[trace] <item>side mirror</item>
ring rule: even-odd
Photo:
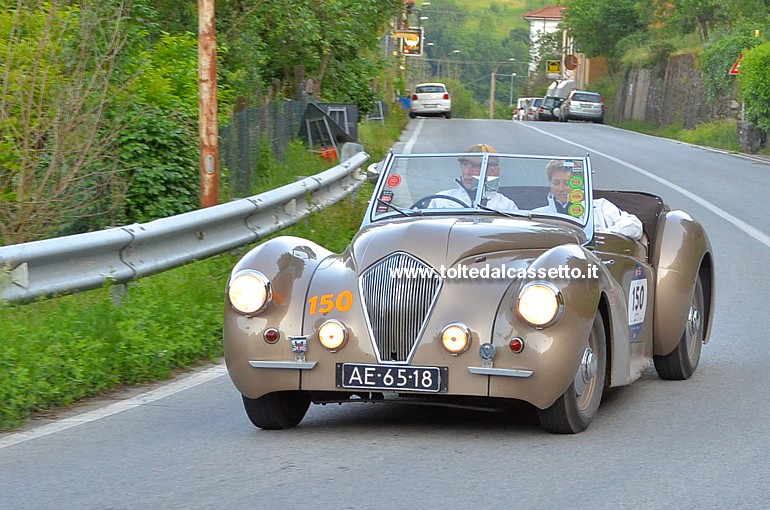
[[[376,162],[368,165],[366,173],[367,180],[371,182],[376,182],[379,177],[379,166],[381,162]]]

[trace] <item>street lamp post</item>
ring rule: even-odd
[[[495,67],[493,72],[491,74],[490,92],[489,105],[489,119],[494,119],[494,106],[495,88],[496,82],[495,78],[500,65],[508,63],[514,63],[516,59],[514,58],[509,58],[507,62],[498,62]],[[512,102],[512,95],[513,88],[512,86],[514,73],[511,77],[511,104]]]
[[[438,77],[440,80],[441,76],[441,64],[442,60],[454,54],[458,54],[462,51],[458,49],[455,49],[438,59],[437,72]],[[449,67],[449,63],[447,60],[447,64],[446,68],[448,71]]]
[[[513,92],[514,78],[518,75],[514,71],[511,75],[510,92],[509,106],[513,106]]]

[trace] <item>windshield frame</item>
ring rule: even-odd
[[[565,221],[584,230],[588,243],[593,239],[593,198],[592,171],[590,155],[576,156],[565,156],[506,153],[433,153],[397,154],[390,152],[377,166],[379,175],[361,227],[371,224],[399,219],[405,221],[408,212],[409,219],[453,216],[458,217],[466,217],[472,215],[498,215],[538,221],[542,219]],[[470,207],[461,207],[411,208],[393,204],[389,206],[380,199],[384,196],[383,190],[389,189],[387,183],[392,172],[397,173],[399,163],[406,161],[418,161],[423,158],[442,158],[454,161],[463,157],[481,158],[479,181],[486,183],[490,157],[499,158],[512,164],[518,159],[542,161],[543,170],[550,160],[558,160],[569,161],[578,167],[582,166],[582,174],[584,178],[585,212],[581,219],[547,212],[534,212],[528,209],[517,210],[513,209],[496,210],[485,205],[482,198],[488,187],[478,185]],[[546,176],[543,172],[543,184],[547,186]]]

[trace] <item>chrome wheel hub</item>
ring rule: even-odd
[[[595,353],[591,349],[590,347],[587,347],[584,352],[578,371],[575,378],[575,385],[576,393],[579,397],[583,394],[587,386],[596,375],[598,368],[598,359]]]
[[[692,337],[697,334],[700,330],[701,326],[701,315],[699,311],[695,306],[691,306],[689,311],[686,325],[688,336]]]

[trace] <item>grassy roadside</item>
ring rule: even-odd
[[[693,144],[716,148],[736,152],[743,152],[737,137],[737,122],[734,118],[701,124],[692,129],[686,129],[677,125],[671,125],[663,127],[657,127],[652,124],[641,121],[625,121],[613,122],[614,126],[624,129],[681,141]]]
[[[216,359],[222,355],[222,319],[223,291],[230,269],[249,246],[232,252],[204,260],[131,283],[123,298],[117,299],[114,288],[105,288],[21,306],[0,305],[0,431],[16,428],[35,412],[72,404],[78,400],[124,386],[169,378],[174,370]],[[277,234],[306,237],[334,251],[342,251],[359,227],[371,189],[367,188]],[[267,157],[256,193],[292,182],[296,176],[316,174],[329,166],[298,143],[290,147],[285,164]],[[406,122],[405,113],[397,109],[385,122],[369,121],[359,126],[360,141],[376,162],[397,139]]]

